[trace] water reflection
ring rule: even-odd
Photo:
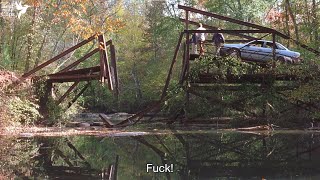
[[[262,135],[233,132],[215,132],[200,132],[188,133],[174,132],[164,135],[155,135],[116,137],[96,137],[90,136],[56,137],[17,138],[11,137],[1,137],[0,164],[0,178],[43,179],[170,179],[227,179],[233,177],[237,179],[298,179],[303,178],[320,179],[320,133],[292,132],[276,132],[272,134]],[[146,168],[148,163],[155,165],[174,164],[174,173],[147,173]]]

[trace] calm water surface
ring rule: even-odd
[[[0,136],[0,179],[109,179],[109,171],[114,179],[198,179],[316,179],[320,179],[320,132],[292,131],[277,131],[261,134],[224,131],[197,131],[191,132],[173,131],[165,134],[137,135],[110,137],[82,136],[58,137],[10,137]],[[172,172],[157,173],[156,167],[147,171],[147,163],[159,166],[167,164],[170,168],[165,169]]]

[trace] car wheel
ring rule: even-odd
[[[286,63],[290,64],[293,62],[289,60],[291,59],[286,58],[282,56],[281,56],[277,58],[278,61],[282,63]]]
[[[239,49],[233,48],[228,51],[228,56],[236,59],[241,60],[241,54]]]

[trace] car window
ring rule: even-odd
[[[273,48],[273,43],[271,42],[266,42],[266,44],[265,48]],[[275,48],[277,49],[277,45]]]
[[[278,48],[279,49],[286,50],[287,48],[281,44],[280,43],[276,43],[276,44]]]
[[[253,42],[248,44],[249,46],[262,47],[263,46],[263,42],[259,41],[255,41]]]

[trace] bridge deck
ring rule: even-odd
[[[193,81],[193,83],[260,83],[272,80],[279,81],[294,81],[298,79],[299,78],[295,75],[283,74],[251,74],[235,75],[231,74],[226,76],[227,77],[221,77],[221,75],[217,74],[211,74],[207,73],[209,74],[200,74],[198,80]]]
[[[49,77],[48,81],[53,82],[51,83],[56,83],[71,82],[82,81],[99,80],[100,78],[100,74],[96,74],[86,75],[77,74],[75,75],[67,75],[61,76],[49,75]]]

